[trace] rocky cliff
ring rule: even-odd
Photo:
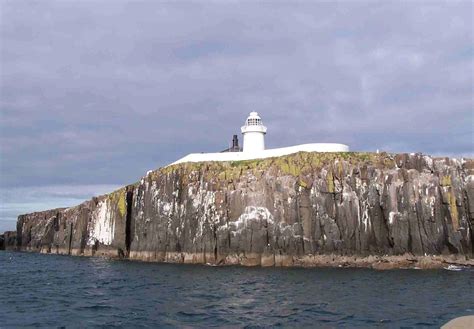
[[[150,261],[275,266],[347,265],[366,266],[402,256],[402,264],[418,264],[421,257],[452,257],[470,262],[474,251],[474,161],[424,156],[420,154],[326,153],[298,153],[284,157],[238,162],[215,162],[179,164],[151,171],[137,183],[71,208],[51,210],[18,216],[16,239],[4,239],[5,248],[14,243],[19,250],[76,255],[98,255]]]

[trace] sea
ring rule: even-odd
[[[268,327],[315,328],[368,328],[372,327],[391,328],[438,327],[455,317],[474,314],[474,273],[473,269],[449,270],[401,270],[379,271],[367,269],[333,268],[284,268],[218,267],[195,265],[181,265],[41,254],[0,251],[0,328],[34,327],[55,328],[182,328],[191,327],[264,328]]]

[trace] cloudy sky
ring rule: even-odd
[[[317,2],[226,2],[204,1],[165,3],[153,1],[44,1],[0,0],[0,203],[0,229],[13,228],[16,215],[21,212],[75,204],[93,195],[109,191],[120,185],[137,181],[147,170],[157,168],[191,152],[217,151],[226,147],[250,111],[259,111],[268,130],[267,147],[276,147],[311,142],[341,142],[359,151],[420,152],[429,154],[472,157],[474,153],[473,130],[474,123],[473,76],[474,68],[473,3],[469,1]]]

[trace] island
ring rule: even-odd
[[[280,157],[240,161],[185,162],[150,171],[138,182],[70,208],[44,211],[18,216],[17,232],[6,232],[0,239],[2,248],[45,253],[91,256],[102,256],[146,261],[222,265],[276,266],[345,266],[383,268],[425,268],[442,267],[451,264],[471,266],[474,247],[473,231],[474,217],[474,163],[472,159],[435,158],[420,154],[398,154],[345,152],[337,153],[300,152]]]
[[[473,266],[474,240],[474,160],[436,157],[416,153],[352,152],[343,144],[307,144],[281,149],[265,150],[263,137],[267,131],[257,113],[252,111],[243,128],[244,146],[242,151],[234,134],[233,145],[220,153],[192,154],[167,166],[149,172],[139,181],[109,194],[96,197],[77,206],[19,215],[16,231],[0,234],[0,249],[81,256],[97,256],[145,261],[217,265],[369,267],[379,269],[402,268],[437,268],[449,266]]]

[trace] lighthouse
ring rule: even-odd
[[[267,129],[263,124],[261,119],[257,112],[251,112],[245,122],[245,125],[241,127],[241,131],[243,135],[243,152],[250,153],[255,153],[260,152],[265,150],[265,146],[264,137],[266,133]]]
[[[231,146],[221,152],[215,153],[192,153],[172,163],[172,165],[189,162],[222,161],[242,161],[282,156],[302,152],[348,152],[350,148],[346,145],[337,143],[314,143],[295,145],[281,148],[265,149],[265,135],[268,129],[263,125],[261,117],[256,112],[251,112],[241,128],[243,139],[243,147],[239,147],[238,136],[234,134]]]

